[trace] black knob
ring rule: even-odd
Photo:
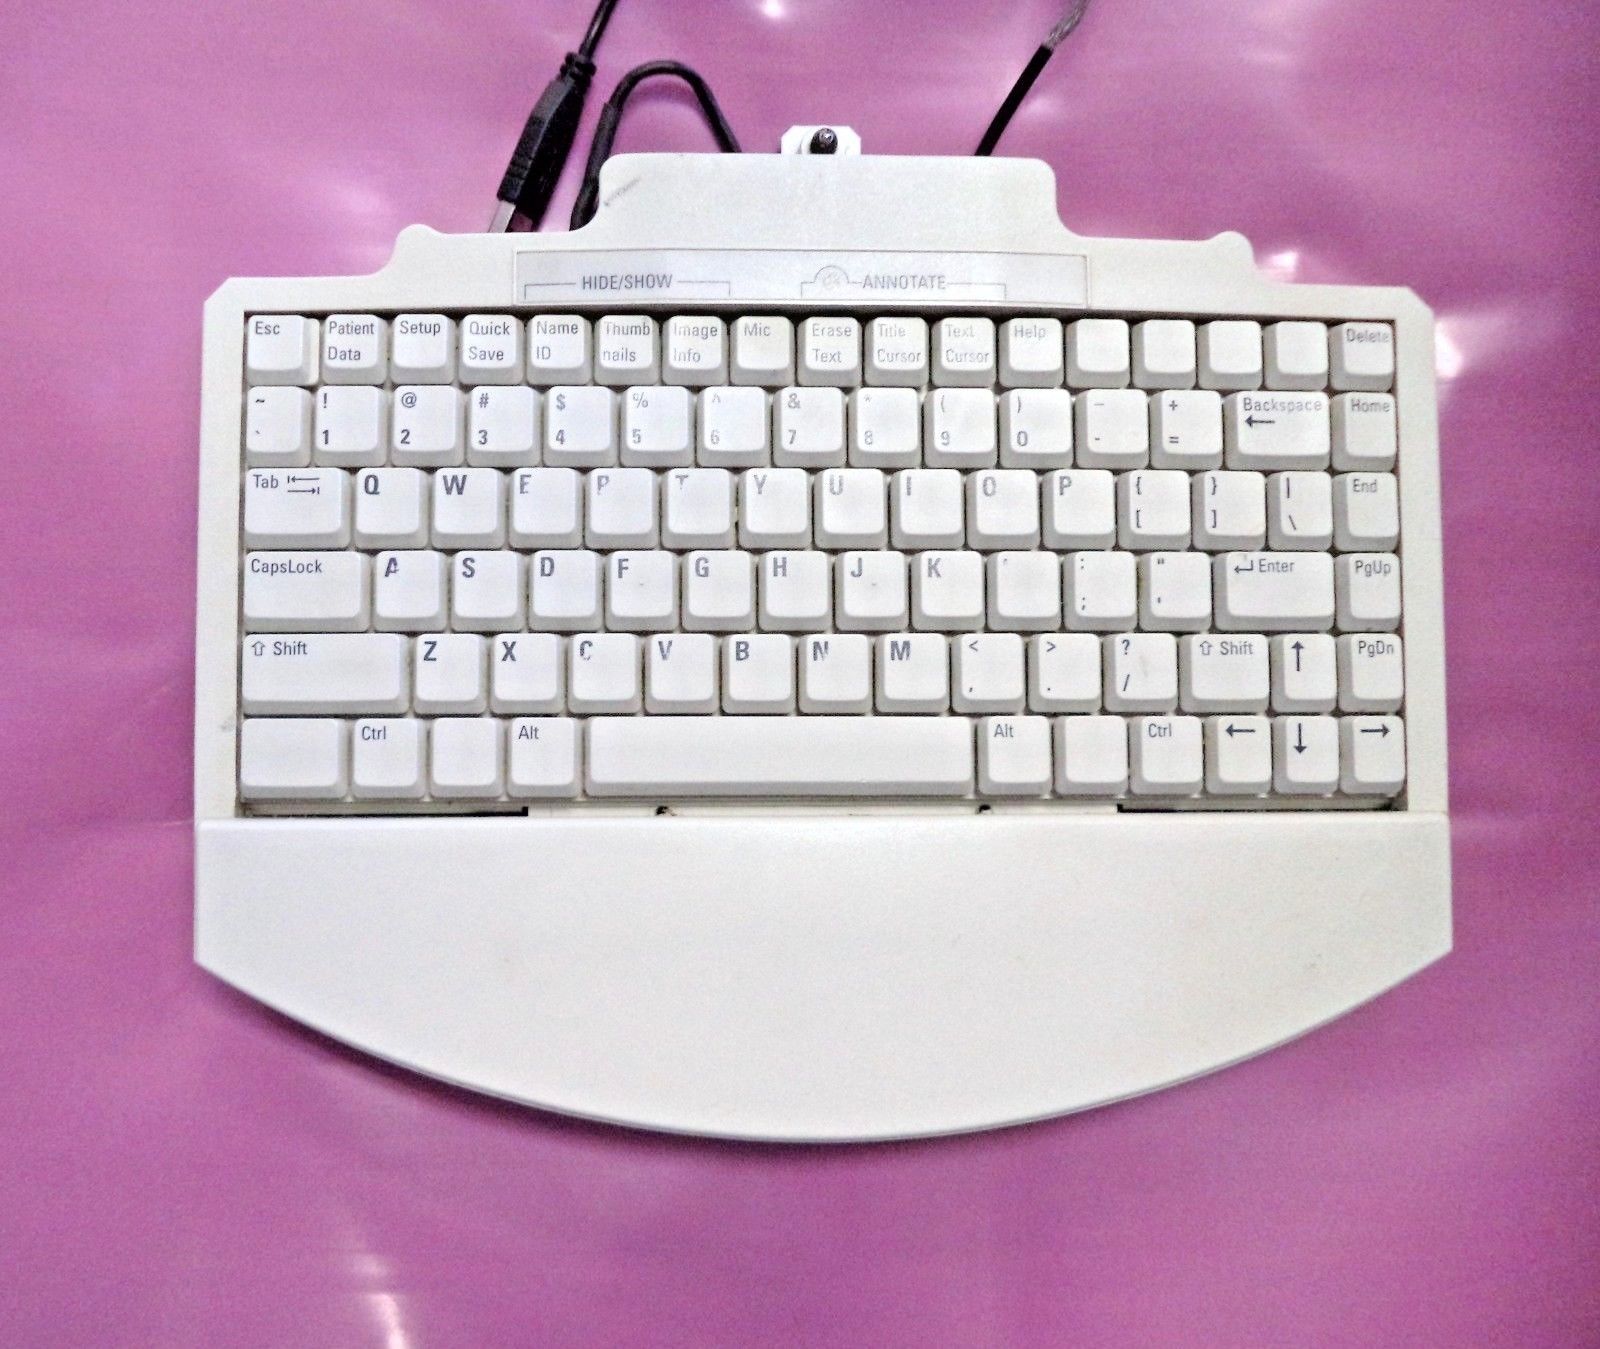
[[[838,135],[831,127],[821,127],[815,131],[809,142],[809,152],[813,154],[832,155],[838,150]]]

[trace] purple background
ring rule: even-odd
[[[1063,216],[1078,232],[1187,237],[1240,228],[1275,269],[1303,279],[1411,283],[1439,313],[1458,951],[1398,991],[1298,1044],[1194,1085],[1080,1117],[965,1140],[829,1150],[726,1145],[646,1136],[501,1106],[367,1062],[235,997],[189,964],[191,628],[200,303],[225,276],[370,271],[406,222],[478,229],[527,104],[587,18],[587,0],[165,6],[85,2],[7,6],[0,20],[1,496],[6,550],[0,635],[0,1339],[9,1345],[1046,1344],[1564,1345],[1600,1342],[1600,851],[1596,844],[1600,621],[1596,475],[1597,11],[1580,0],[1553,0],[1532,19],[1492,0],[1100,0],[1003,144],[1056,165]],[[749,147],[768,149],[791,121],[845,121],[876,151],[965,153],[1055,12],[1050,0],[911,5],[830,0],[621,0],[599,82],[648,57],[683,56],[706,71]],[[707,142],[684,98],[663,90],[634,105],[620,148],[695,148]]]

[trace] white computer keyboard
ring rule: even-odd
[[[930,822],[943,822],[960,891],[980,910],[1014,861],[976,815],[1018,816],[1013,827],[1125,847],[1133,809],[1207,812],[1173,839],[1164,903],[1205,902],[1205,848],[1249,850],[1234,813],[1311,851],[1286,884],[1380,902],[1384,883],[1327,876],[1327,862],[1350,846],[1388,850],[1387,835],[1297,833],[1355,808],[1444,819],[1431,337],[1426,313],[1404,292],[1283,286],[1254,274],[1241,240],[1194,245],[1006,237],[1038,229],[1038,167],[967,161],[642,156],[607,167],[635,181],[579,235],[452,238],[412,233],[386,274],[343,282],[231,283],[209,310],[197,813],[237,830],[285,830],[304,847],[280,888],[300,887],[325,862],[332,905],[362,930],[393,919],[359,863],[368,851],[430,836],[422,866],[455,872],[492,835],[421,830],[515,829],[530,879],[570,839],[597,878],[596,826],[613,861],[645,866],[668,814],[739,824],[752,849],[790,848],[823,817],[877,831],[867,850],[894,854]],[[567,1102],[481,1067],[458,1035],[437,1074],[564,1108],[672,1127],[783,1135],[780,1119],[716,1129],[666,1110]],[[695,889],[728,889],[761,921],[760,859],[703,855]],[[872,895],[886,883],[926,891],[928,859],[893,873],[882,856],[860,863],[859,936],[876,930]],[[795,1125],[796,1137],[923,1131],[890,1090],[862,1128]],[[931,176],[957,188],[886,224],[875,206],[885,192]],[[631,907],[578,873],[599,941]],[[997,1096],[983,1123],[1091,1102],[1065,1087],[1021,1112]],[[953,206],[977,191],[1028,205],[1021,221]],[[1443,867],[1415,908],[1436,955]],[[454,958],[433,917],[413,977]],[[684,231],[708,227],[688,180],[727,207],[709,242]],[[700,1026],[709,1008],[680,1000],[661,1015]],[[760,1053],[816,1052],[809,1031]],[[819,970],[819,1002],[848,970]],[[712,1021],[740,1013],[740,993],[717,1003]],[[1019,931],[1013,961],[1038,948]]]

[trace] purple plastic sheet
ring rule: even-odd
[[[478,229],[528,103],[587,20],[587,1],[194,5],[10,4],[0,16],[2,534],[0,724],[0,1340],[8,1345],[1061,1344],[1569,1345],[1600,1342],[1600,849],[1596,389],[1596,7],[1568,0],[1528,9],[1474,0],[1102,0],[1041,81],[1001,148],[1055,165],[1063,218],[1080,233],[1190,238],[1238,228],[1275,273],[1308,280],[1412,284],[1438,311],[1458,950],[1396,992],[1290,1047],[1180,1089],[1066,1120],[964,1139],[859,1148],[766,1148],[647,1136],[500,1105],[377,1065],[254,1007],[190,965],[192,608],[200,304],[227,275],[359,273],[381,264],[403,224]],[[637,60],[679,56],[707,73],[749,147],[770,149],[791,122],[852,124],[873,152],[964,154],[1057,12],[1051,1],[623,0],[602,54],[601,89]],[[629,111],[619,149],[698,148],[710,142],[681,93],[650,89]]]

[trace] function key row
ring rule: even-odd
[[[645,315],[541,316],[407,314],[388,319],[369,314],[338,314],[319,319],[295,315],[255,315],[246,321],[246,374],[251,385],[394,384],[676,385],[831,386],[1041,387],[1245,390],[1384,391],[1393,386],[1394,332],[1385,323],[1288,321],[1154,319],[1132,324],[1124,319],[1027,317],[998,323],[984,316],[947,317],[932,323],[915,315],[872,318],[751,316],[732,321],[701,314],[658,320]]]

